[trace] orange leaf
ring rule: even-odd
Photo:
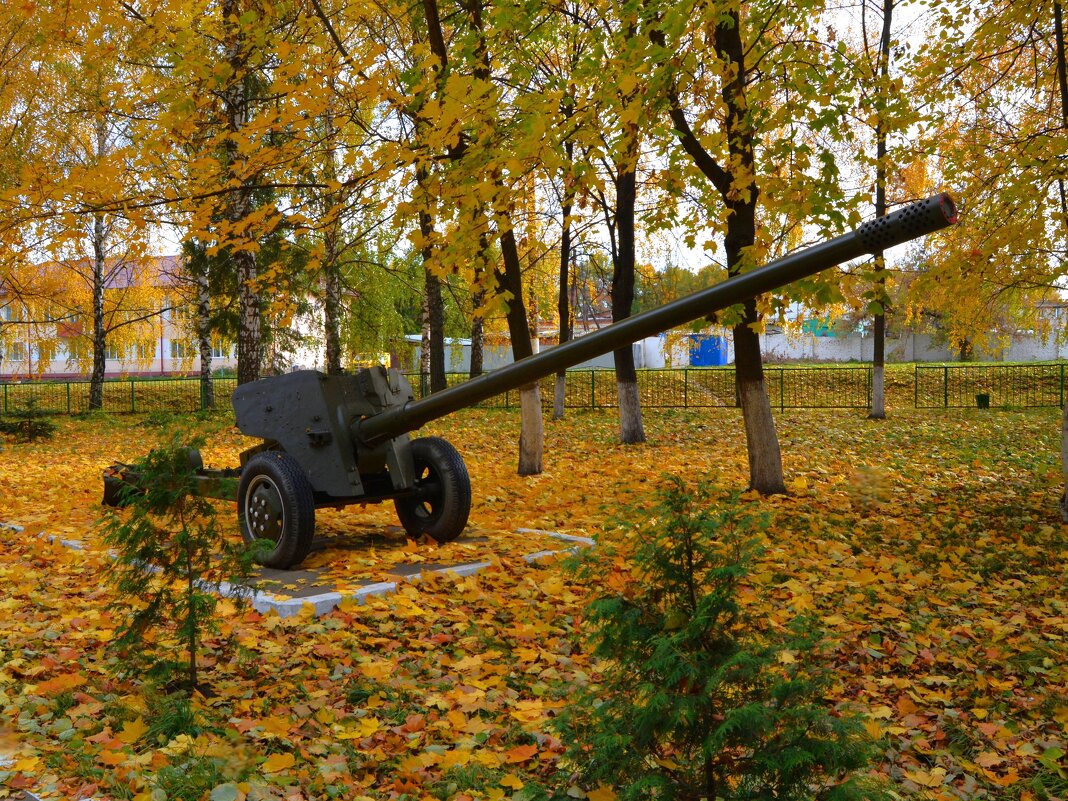
[[[522,763],[532,758],[538,751],[537,745],[528,745],[524,746],[518,746],[508,750],[505,754],[505,761],[508,763]]]
[[[86,679],[78,673],[58,675],[37,685],[37,692],[42,695],[49,696],[55,696],[86,683]]]

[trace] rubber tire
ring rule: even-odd
[[[315,526],[315,506],[312,486],[305,472],[293,457],[283,451],[263,451],[252,456],[242,470],[237,496],[239,529],[246,543],[251,545],[257,538],[250,528],[246,517],[250,494],[262,490],[269,492],[273,489],[281,505],[281,530],[274,549],[260,556],[257,561],[265,567],[287,569],[300,564],[310,552]]]
[[[425,534],[440,543],[450,542],[461,534],[467,523],[471,507],[471,487],[469,474],[461,456],[450,443],[438,437],[426,437],[413,440],[410,444],[415,470],[415,495],[395,499],[395,507],[402,526],[411,537],[418,537]],[[432,493],[428,498],[426,492]]]

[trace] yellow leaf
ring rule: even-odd
[[[293,767],[295,763],[295,758],[292,753],[286,753],[282,754],[275,754],[269,757],[262,766],[263,773],[277,773]]]
[[[789,488],[792,492],[801,493],[808,490],[808,480],[803,476],[798,476],[792,482],[791,480]]]
[[[380,727],[380,722],[376,717],[369,716],[360,719],[353,723],[345,725],[337,730],[336,735],[338,739],[344,740],[363,739],[370,736],[378,731]]]
[[[500,780],[500,784],[504,787],[507,787],[516,790],[522,789],[525,783],[514,774],[509,773]]]
[[[587,794],[587,801],[616,801],[617,797],[616,793],[609,787],[602,785],[596,789],[591,791]]]
[[[291,725],[289,720],[276,716],[272,716],[261,721],[265,732],[272,735],[282,738],[288,736]]]
[[[132,744],[141,738],[147,732],[149,727],[144,723],[143,718],[139,717],[134,721],[125,723],[121,732],[117,735],[117,739],[126,744]]]
[[[440,767],[444,770],[455,767],[460,767],[465,766],[470,763],[472,756],[471,751],[457,748],[446,752],[440,762]]]

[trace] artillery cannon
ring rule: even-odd
[[[425,423],[647,337],[703,317],[841,263],[923,236],[957,222],[952,197],[944,193],[907,205],[889,215],[865,223],[852,232],[808,248],[724,282],[416,401],[409,383],[397,370],[376,366],[354,374],[326,375],[310,369],[239,385],[232,398],[238,428],[246,435],[261,438],[263,443],[241,453],[241,469],[205,470],[197,454],[190,455],[202,495],[237,501],[239,525],[246,542],[265,538],[276,545],[260,559],[268,567],[288,568],[300,563],[311,549],[316,509],[393,500],[402,526],[412,537],[426,534],[440,542],[452,541],[464,530],[472,504],[469,475],[460,454],[445,440],[437,437],[409,438]],[[105,503],[121,503],[123,484],[136,486],[136,468],[116,464],[105,472]]]

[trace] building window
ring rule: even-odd
[[[192,346],[187,342],[175,340],[171,340],[170,345],[170,357],[173,359],[188,359],[193,358],[194,354]]]
[[[215,344],[212,348],[212,359],[226,359],[230,358],[230,350],[229,346]]]
[[[65,344],[66,351],[68,360],[72,361],[87,360],[90,353],[88,343],[82,340],[76,340],[68,339]]]
[[[105,349],[105,359],[110,360],[122,360],[125,356],[124,349],[116,345],[107,345]]]
[[[13,362],[21,362],[26,360],[26,347],[24,342],[12,342],[8,348],[7,359]]]
[[[154,358],[156,354],[156,343],[153,341],[149,341],[145,342],[138,342],[136,345],[136,358],[141,361],[149,360]]]

